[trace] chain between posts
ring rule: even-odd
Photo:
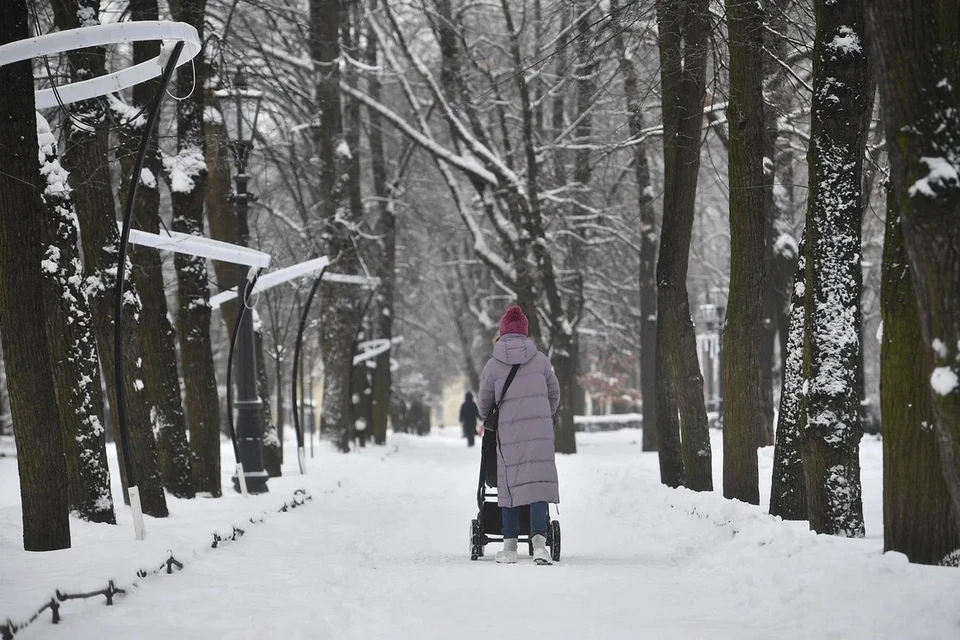
[[[25,621],[17,623],[8,618],[0,626],[0,640],[13,640],[14,636],[39,619],[45,611],[50,610],[53,624],[59,624],[61,620],[60,610],[62,602],[77,599],[87,599],[104,596],[108,607],[114,605],[114,595],[126,595],[127,589],[116,587],[113,580],[109,580],[107,586],[100,590],[82,593],[66,593],[56,588],[55,594]],[[143,579],[163,573],[173,574],[175,568],[179,573],[185,565],[175,557],[172,551],[168,551],[168,557],[156,570],[139,569],[136,573],[137,578]],[[294,492],[291,501],[286,501],[277,509],[277,513],[285,513],[293,509],[304,506],[306,502],[312,500],[312,496],[303,489],[299,489]],[[213,541],[210,548],[218,548],[223,542],[236,540],[245,534],[245,530],[233,525],[231,534],[225,536],[216,532],[212,533]],[[248,518],[251,525],[265,522],[265,514]],[[136,580],[133,586],[137,586]]]

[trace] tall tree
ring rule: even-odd
[[[342,117],[339,68],[341,12],[339,0],[310,0],[310,52],[316,67],[316,99],[320,109],[319,148],[321,194],[320,238],[324,250],[336,263],[336,271],[348,274],[360,274],[359,254],[352,235],[352,226],[358,223],[362,212],[355,210],[351,191],[361,188],[353,179],[352,162],[359,149],[349,147]],[[329,283],[323,286],[323,297],[328,303],[324,305],[321,332],[323,359],[324,393],[321,420],[321,436],[333,442],[341,451],[349,451],[351,428],[349,382],[352,369],[352,344],[360,322],[361,304],[356,286]]]
[[[724,395],[723,462],[723,496],[759,505],[759,482],[757,450],[758,435],[764,431],[761,403],[760,345],[762,336],[765,241],[764,191],[756,187],[764,182],[764,151],[765,125],[763,103],[763,47],[764,13],[762,5],[739,0],[726,0],[730,57],[729,148],[730,284],[724,334],[722,369]]]
[[[191,461],[182,402],[175,343],[176,338],[168,311],[162,272],[162,259],[158,250],[151,247],[134,247],[130,255],[134,269],[132,274],[143,304],[140,334],[143,352],[143,370],[151,407],[152,428],[157,438],[157,447],[164,486],[176,497],[192,498],[195,493],[191,471]],[[143,172],[134,205],[134,225],[150,233],[160,233],[160,197],[158,179],[162,172],[162,163],[155,137],[151,135]],[[146,117],[128,118],[119,133],[118,155],[121,168],[120,198],[123,202],[127,195],[136,155],[146,123]],[[135,86],[132,91],[132,113],[137,113],[155,98],[160,82],[153,80]],[[157,0],[130,0],[129,8],[132,20],[159,20]],[[133,42],[133,63],[138,64],[156,57],[160,52],[160,41]]]
[[[808,154],[809,190],[805,237],[807,252],[805,268],[805,328],[803,372],[805,391],[800,402],[806,415],[802,449],[810,525],[816,532],[855,537],[864,535],[858,446],[862,435],[858,365],[860,346],[859,328],[861,280],[862,165],[874,94],[864,42],[864,0],[815,0],[816,23],[811,134]]]
[[[124,304],[121,318],[115,320],[113,294],[117,281],[119,234],[115,216],[116,204],[113,195],[108,152],[110,135],[108,113],[105,98],[97,98],[67,105],[66,144],[61,162],[73,177],[73,196],[79,218],[87,291],[93,312],[94,327],[111,408],[116,406],[116,384],[123,384],[127,400],[129,441],[144,514],[165,518],[168,514],[159,466],[155,439],[151,429],[150,408],[143,380],[139,319],[142,308],[136,287],[131,278],[125,278]],[[53,0],[55,24],[62,30],[99,24],[99,0]],[[72,80],[77,81],[105,74],[105,53],[103,47],[75,51],[68,54]],[[124,360],[125,380],[116,381],[112,364],[116,349]],[[125,344],[114,345],[113,322],[124,322]],[[121,462],[121,479],[125,490],[127,486],[125,465]],[[111,411],[114,433],[118,430],[117,411]],[[129,263],[122,268],[130,269]]]
[[[212,468],[218,464],[210,460],[200,461],[201,456],[219,456],[219,398],[213,361],[210,327],[211,317],[207,269],[204,259],[177,252],[174,259],[178,284],[178,309],[177,318],[187,414],[191,436],[194,463],[205,467],[204,471],[195,475],[196,489],[219,495],[219,481],[212,478]],[[173,213],[172,228],[178,232],[202,236],[204,221],[204,197],[207,178],[204,125],[205,93],[208,66],[202,49],[190,64],[177,69],[176,90],[183,98],[177,102],[177,153],[174,157],[165,159],[167,178],[170,184]],[[206,0],[171,0],[170,5],[174,19],[194,26],[203,41]]]
[[[955,2],[930,3],[917,0],[891,0],[879,6],[872,3],[869,10],[879,68],[879,84],[891,167],[890,176],[900,216],[918,306],[926,355],[925,372],[930,388],[938,446],[957,527],[960,531],[960,113],[960,62],[957,57],[960,35],[956,27],[960,15]]]
[[[891,190],[889,194],[884,245],[881,310],[882,316],[880,401],[883,418],[883,473],[884,549],[905,553],[912,563],[937,564],[953,551],[960,548],[960,532],[951,516],[950,498],[939,455],[926,362],[929,356],[925,349],[897,202]]]
[[[647,144],[638,143],[633,146],[633,161],[638,193],[637,205],[639,217],[640,250],[638,275],[640,303],[640,382],[643,405],[643,420],[642,451],[652,451],[657,449],[657,422],[656,401],[657,389],[656,366],[656,308],[657,300],[655,270],[657,251],[656,212],[653,205],[654,193],[651,182]],[[644,135],[645,121],[642,107],[638,76],[632,56],[628,53],[622,31],[618,29],[615,39],[623,79],[628,121],[631,138],[642,140]],[[616,12],[619,8],[616,0],[611,0],[611,11]]]
[[[765,217],[765,277],[763,291],[763,319],[760,342],[761,401],[762,419],[758,436],[758,446],[774,445],[774,392],[775,348],[779,337],[782,382],[790,313],[791,289],[797,256],[796,242],[788,230],[788,212],[784,208],[782,195],[788,187],[777,184],[778,170],[785,159],[789,162],[789,155],[779,150],[779,120],[790,111],[793,95],[787,82],[788,74],[783,64],[790,59],[788,55],[789,29],[786,13],[792,4],[790,0],[775,0],[765,6],[767,27],[763,35],[764,49],[762,53],[764,80],[764,118],[765,122],[763,182]]]
[[[367,127],[373,188],[377,199],[377,217],[374,228],[379,256],[376,266],[380,283],[375,300],[375,338],[392,340],[393,330],[396,248],[396,200],[399,195],[399,183],[395,180],[388,182],[382,119],[376,111],[368,108],[369,127]],[[373,392],[373,419],[372,430],[376,444],[386,444],[387,422],[389,416],[392,378],[391,373],[391,351],[388,350],[377,357]],[[366,37],[366,63],[375,68],[378,63],[378,42],[371,28]],[[368,94],[377,102],[381,101],[382,85],[379,74],[371,74],[368,79]],[[370,0],[370,10],[377,12],[378,0]]]
[[[658,433],[662,482],[671,486],[683,485],[696,490],[712,490],[711,451],[703,390],[703,379],[697,359],[695,329],[692,321],[686,284],[690,245],[695,208],[705,87],[705,76],[709,22],[709,3],[705,0],[658,0],[657,11],[661,67],[664,162],[663,219],[657,269],[657,379]]]
[[[79,249],[78,223],[68,185],[68,175],[59,162],[56,140],[46,120],[38,113],[37,119],[40,171],[47,183],[42,197],[46,208],[43,227],[44,254],[43,259],[45,319],[50,348],[57,402],[62,428],[71,511],[84,519],[95,522],[116,523],[106,449],[100,369],[89,303],[84,286],[84,276]]]
[[[70,542],[65,460],[60,422],[55,403],[41,400],[56,397],[49,345],[44,328],[43,278],[41,272],[43,203],[41,197],[45,186],[37,167],[38,147],[32,66],[30,59],[0,66],[0,84],[6,94],[0,102],[0,190],[0,305],[0,332],[18,455],[24,548],[30,552],[69,548]],[[0,23],[0,45],[31,37],[26,0],[13,0],[4,7],[4,18]]]
[[[803,373],[806,293],[806,246],[801,242],[791,303],[787,345],[783,357],[783,375],[777,425],[771,486],[770,513],[786,520],[806,520],[808,514],[805,482],[800,444],[806,421],[801,404],[804,380]]]

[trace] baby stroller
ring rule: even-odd
[[[478,513],[477,518],[471,521],[470,532],[470,560],[475,561],[484,555],[485,544],[503,541],[502,531],[501,512],[497,499],[497,472],[496,433],[485,430],[481,444],[481,460],[477,496]],[[561,547],[561,538],[560,523],[553,519],[548,526],[546,537],[546,545],[551,551],[551,557],[554,562],[560,561]],[[529,555],[533,556],[533,542],[530,533],[530,525],[529,506],[520,506],[520,534],[517,542],[527,542]]]

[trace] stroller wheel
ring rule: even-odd
[[[470,557],[471,561],[475,561],[483,555],[483,546],[480,542],[480,526],[478,520],[475,519],[471,521],[470,530]]]
[[[560,560],[561,552],[561,538],[560,523],[555,520],[551,522],[550,530],[551,538],[550,544],[552,561],[557,562]]]

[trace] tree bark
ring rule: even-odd
[[[891,169],[890,173],[917,299],[925,350],[925,375],[930,385],[938,445],[956,526],[960,530],[960,339],[960,179],[960,99],[956,83],[960,80],[960,62],[946,54],[958,50],[957,11],[951,2],[930,3],[912,0],[892,0],[869,8],[876,55],[880,63],[879,84],[886,129]]]
[[[214,470],[219,468],[219,439],[220,409],[211,341],[211,319],[207,267],[204,259],[179,253],[174,258],[178,284],[178,334],[181,352],[187,418],[191,435],[191,450],[194,465],[200,465],[200,471],[194,473],[195,488],[215,496],[221,495],[220,476],[214,477]],[[187,97],[177,102],[177,155],[165,160],[173,210],[173,230],[203,237],[205,191],[207,182],[205,126],[205,86],[207,75],[207,64],[201,51],[192,63],[177,70],[176,88],[178,95]],[[206,0],[172,0],[171,9],[174,19],[193,25],[203,40]]]
[[[786,74],[780,63],[787,58],[787,39],[783,34],[789,33],[789,25],[785,17],[790,6],[790,0],[776,0],[768,5],[766,20],[776,34],[765,31],[763,39],[766,51],[759,53],[763,60],[763,91],[765,127],[763,173],[765,220],[765,250],[764,257],[765,277],[763,291],[763,319],[760,348],[761,391],[761,429],[758,435],[758,446],[774,445],[774,397],[775,349],[779,333],[781,386],[783,378],[793,279],[796,257],[796,244],[786,230],[787,212],[782,209],[782,199],[777,193],[779,117],[788,111],[791,98],[786,83]]]
[[[707,0],[687,0],[672,2],[662,0],[657,3],[664,129],[664,212],[657,269],[658,307],[657,335],[658,429],[662,480],[672,486],[680,482],[695,490],[712,490],[711,451],[701,372],[697,361],[695,329],[691,318],[686,284],[699,164],[709,20]],[[680,442],[684,469],[676,470],[677,452],[664,449]],[[682,439],[676,436],[678,414]]]
[[[359,255],[347,224],[359,222],[359,213],[350,205],[357,200],[351,197],[351,190],[358,190],[361,185],[350,179],[353,175],[352,162],[359,149],[351,148],[346,139],[341,112],[339,63],[340,55],[339,37],[341,18],[339,0],[310,0],[310,32],[311,54],[317,68],[316,98],[321,112],[320,119],[319,152],[321,193],[321,244],[328,255],[335,260],[339,273],[360,274]],[[323,286],[323,298],[330,302],[324,306],[320,333],[324,364],[323,407],[321,418],[321,437],[330,440],[343,452],[349,451],[352,430],[349,393],[352,368],[352,344],[361,320],[360,297],[355,286],[329,283]]]
[[[105,99],[98,98],[68,105],[70,115],[62,163],[73,177],[73,196],[77,209],[87,281],[85,285],[93,309],[94,327],[111,408],[117,407],[113,359],[117,348],[123,360],[126,378],[118,383],[125,385],[128,419],[127,430],[144,514],[165,518],[168,514],[158,460],[156,442],[150,426],[150,409],[143,379],[139,318],[142,309],[135,285],[130,277],[125,278],[124,304],[120,321],[124,323],[124,335],[128,338],[123,345],[115,345],[113,340],[114,306],[113,300],[118,264],[119,233],[108,158],[109,136]],[[98,23],[98,0],[54,0],[53,4],[55,23],[62,30]],[[103,47],[90,50],[80,50],[67,54],[71,64],[71,78],[76,81],[105,74]],[[126,490],[128,483],[122,449],[118,448],[125,501],[129,499]],[[115,434],[118,428],[117,412],[113,409],[111,416]],[[129,262],[123,268],[131,269]]]
[[[784,353],[783,376],[778,416],[771,487],[770,513],[786,520],[806,520],[808,516],[806,489],[800,445],[801,434],[805,431],[806,415],[802,412],[801,399],[804,381],[803,370],[805,319],[804,311],[806,304],[805,262],[807,258],[805,245],[801,244],[794,282],[793,295],[791,304],[787,346]]]
[[[888,198],[881,296],[882,327],[880,400],[883,419],[883,470],[884,550],[905,553],[911,562],[937,564],[953,551],[960,548],[960,532],[951,516],[950,494],[943,474],[938,448],[926,363],[928,355],[925,349],[896,198],[891,191]]]
[[[650,174],[646,144],[634,144],[633,149],[633,161],[638,193],[638,229],[640,236],[640,248],[638,278],[640,302],[640,380],[643,418],[642,451],[657,451],[657,378],[656,374],[657,298],[655,271],[657,252],[656,213],[653,203],[654,197]],[[615,42],[623,75],[629,129],[631,138],[638,139],[642,137],[645,126],[637,72],[632,59],[627,52],[622,32],[618,31]],[[611,4],[611,11],[617,11],[618,7],[615,0]]]
[[[76,214],[67,183],[68,176],[59,163],[56,141],[45,119],[37,113],[40,171],[47,181],[43,199],[46,209],[43,224],[44,258],[42,262],[46,333],[50,346],[57,405],[62,426],[70,510],[84,520],[112,524],[116,522],[106,450],[100,370],[89,302],[83,286],[84,278],[79,252]]]
[[[745,3],[741,0],[726,0],[730,56],[729,151],[730,280],[725,326],[722,371],[724,394],[723,458],[723,496],[759,505],[758,435],[765,432],[762,404],[763,400],[760,348],[763,337],[763,291],[765,284],[765,221],[764,190],[757,187],[764,182],[763,159],[765,131],[762,72],[764,12],[759,3]]]
[[[182,498],[192,498],[195,494],[191,472],[191,462],[182,402],[176,354],[175,336],[169,313],[163,284],[162,257],[155,248],[130,246],[130,257],[134,267],[132,276],[140,294],[143,307],[141,331],[144,376],[151,407],[152,428],[157,437],[157,448],[164,486],[173,495]],[[160,197],[157,180],[163,171],[156,138],[151,136],[133,213],[135,226],[150,233],[158,233],[160,229]],[[120,130],[118,155],[121,168],[120,199],[124,201],[128,192],[130,177],[146,120],[142,117],[128,123]],[[131,0],[129,7],[132,20],[158,20],[159,12],[156,0]],[[134,86],[132,94],[132,108],[138,111],[155,98],[159,83],[154,80]],[[137,64],[153,58],[161,52],[159,40],[133,43],[133,63]]]
[[[803,374],[807,392],[802,397],[802,407],[807,419],[801,445],[811,528],[819,533],[855,537],[864,536],[858,447],[862,434],[858,364],[860,347],[859,328],[861,281],[861,259],[862,163],[872,107],[873,86],[864,44],[864,0],[815,0],[817,31],[815,40],[811,140],[808,153],[809,194],[805,236],[808,251],[805,276],[806,306]]]
[[[37,167],[39,154],[31,60],[0,66],[0,83],[6,95],[0,102],[0,148],[5,149],[0,161],[0,274],[0,332],[18,456],[24,549],[30,552],[70,548],[66,468],[60,419],[54,402],[55,390],[49,343],[44,330],[43,278],[41,273],[43,204],[41,197],[45,187]],[[0,27],[0,45],[30,37],[26,0],[13,0],[6,5]]]
[[[13,431],[13,426],[10,412],[9,395],[6,378],[4,362],[2,352],[2,347],[0,347],[0,434],[8,435],[12,435]]]
[[[262,326],[259,316],[254,310],[255,339],[254,344],[255,353],[259,356],[257,360],[257,369],[258,391],[261,403],[260,420],[263,448],[262,452],[264,468],[269,477],[278,477],[282,475],[282,452],[277,425],[272,418],[271,397],[265,357],[261,357],[265,354]]]
[[[383,124],[379,114],[374,109],[368,109],[369,126],[367,130],[374,192],[377,198],[378,216],[374,227],[379,253],[377,276],[381,279],[375,302],[375,334],[377,338],[391,340],[393,335],[396,247],[396,237],[395,198],[399,195],[394,185],[388,183],[383,137]],[[392,377],[390,365],[392,351],[388,350],[377,357],[373,394],[373,421],[372,428],[375,444],[386,444],[388,418],[390,413],[390,404]],[[369,66],[377,67],[377,40],[372,33],[367,33],[366,61]],[[378,74],[371,73],[368,82],[368,92],[375,101],[380,102],[382,85]],[[378,0],[370,0],[371,11],[377,12]]]

